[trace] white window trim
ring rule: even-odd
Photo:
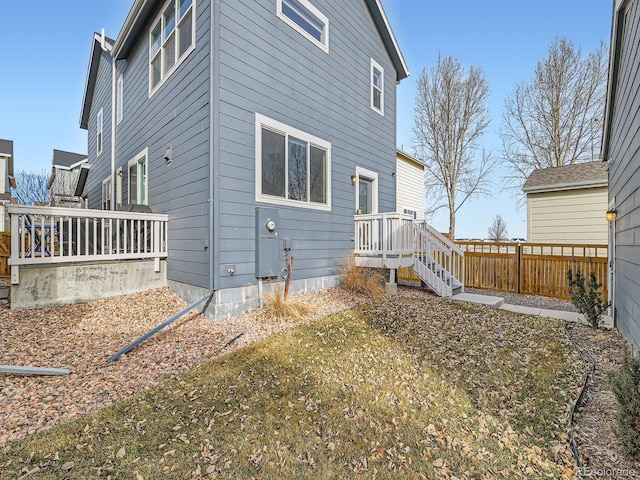
[[[384,116],[384,112],[385,94],[384,90],[385,78],[384,69],[371,57],[370,68],[370,103],[371,109],[383,116]],[[381,89],[377,88],[374,83],[374,68],[378,69],[381,73],[382,77],[382,82]],[[380,110],[374,104],[374,89],[379,90],[381,95]]]
[[[144,193],[145,197],[145,202],[143,203],[137,202],[137,204],[148,205],[149,199],[148,195],[149,181],[149,173],[148,164],[149,166],[148,148],[145,149],[128,162],[127,169],[127,173],[128,175],[131,167],[132,166],[140,163],[145,163],[145,189]],[[131,181],[128,177],[128,205],[131,205]],[[144,158],[144,162],[139,161]]]
[[[104,211],[105,201],[108,200],[110,201],[110,210],[114,209],[113,208],[113,189],[112,180],[110,176],[109,176],[102,181],[101,197],[101,206]],[[107,199],[105,196],[105,185],[109,185],[109,195],[110,195]]]
[[[117,101],[116,104],[116,121],[118,125],[123,119],[123,109],[124,103],[123,99],[124,91],[124,85],[123,74],[119,74],[117,81],[116,96]]]
[[[104,119],[103,110],[101,107],[97,114],[96,121],[96,153],[98,157],[103,151],[104,135]]]
[[[148,97],[151,98],[162,86],[165,82],[191,54],[195,50],[197,34],[196,29],[196,0],[192,0],[192,5],[188,8],[192,9],[192,36],[193,40],[191,45],[180,58],[177,59],[176,63],[172,66],[170,70],[164,73],[162,63],[160,68],[161,72],[161,78],[157,85],[152,86],[152,55],[151,32],[159,20],[161,20],[168,5],[173,2],[177,4],[177,0],[169,0],[163,4],[158,15],[151,24],[147,34],[148,42],[148,51],[149,55],[148,62],[148,73],[149,93]],[[172,35],[178,35],[178,23],[181,23],[177,18],[178,9],[176,7],[176,26]],[[162,57],[162,50],[164,42],[163,40],[160,49],[160,54]],[[177,46],[176,53],[177,55]]]
[[[266,203],[308,209],[327,211],[331,211],[331,143],[300,130],[257,113],[255,115],[255,202]],[[326,162],[326,190],[327,204],[314,203],[309,201],[305,202],[279,197],[268,195],[263,195],[261,191],[262,187],[262,129],[263,126],[289,136],[293,136],[302,140],[309,142],[309,144],[325,150],[327,155]]]
[[[325,52],[329,54],[329,19],[319,10],[307,0],[296,0],[320,20],[325,26],[323,39],[325,41],[319,41],[311,35],[293,20],[284,14],[282,10],[282,0],[277,0],[277,16],[306,38]]]
[[[357,211],[359,207],[359,185],[361,177],[366,179],[372,182],[372,214],[378,214],[378,173],[358,166],[356,166],[356,174],[355,197],[354,201],[355,205],[354,211],[358,212]]]

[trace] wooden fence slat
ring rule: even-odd
[[[10,278],[10,268],[8,263],[10,256],[11,234],[6,232],[0,232],[0,278]]]

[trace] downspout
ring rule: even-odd
[[[112,64],[111,98],[111,176],[111,210],[115,210],[115,188],[116,180],[115,176],[116,174],[115,169],[116,159],[115,155],[116,143],[116,121],[115,117],[116,101],[115,97],[116,95],[116,61],[112,46],[110,50],[106,45],[104,28],[101,31],[101,49],[106,52],[111,56]]]
[[[219,19],[219,0],[212,0],[212,5],[210,29],[210,85],[209,112],[210,118],[209,177],[209,233],[210,237],[209,248],[209,289],[202,297],[186,307],[107,359],[107,363],[117,360],[121,355],[125,354],[153,335],[172,323],[191,310],[206,301],[203,311],[207,308],[215,291],[215,287],[218,283],[219,275],[216,271],[214,262],[219,250],[218,242],[215,241],[218,228],[218,221],[214,222],[219,211],[218,202],[215,202],[219,190],[217,181],[218,167],[218,143],[219,134],[218,123],[213,120],[218,111],[219,99],[217,75],[218,69],[214,67],[218,57],[219,47],[219,42],[213,40],[218,31]],[[111,170],[115,173],[115,169]]]

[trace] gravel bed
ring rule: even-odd
[[[214,322],[195,311],[189,313],[115,362],[106,363],[108,357],[187,305],[169,287],[145,292],[85,304],[34,310],[12,311],[0,306],[0,364],[64,368],[71,370],[71,375],[56,377],[0,375],[0,447],[12,441],[96,410],[157,384],[167,377],[177,374],[294,325],[290,322],[264,319],[258,310],[226,320]],[[589,387],[587,401],[577,418],[578,435],[582,442],[580,448],[583,461],[596,476],[604,478],[640,478],[640,464],[625,460],[613,433],[616,405],[608,384],[608,372],[618,367],[627,344],[616,330],[594,330],[582,325],[572,324],[567,330],[578,346],[595,357],[596,373]],[[309,321],[366,302],[365,298],[351,294],[339,287],[328,290],[300,295],[295,299],[310,305],[312,313],[304,320]],[[571,303],[543,297],[498,294],[508,303],[541,308],[572,310]],[[415,287],[400,286],[399,295],[435,297],[430,293]],[[496,292],[466,289],[470,293],[497,295]],[[616,476],[597,475],[601,472],[609,472],[616,467]]]

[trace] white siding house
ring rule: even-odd
[[[398,212],[413,215],[416,220],[424,220],[424,208],[425,197],[424,174],[424,163],[418,159],[399,149],[396,151],[396,204]]]
[[[603,162],[590,162],[549,168],[534,170],[523,186],[523,190],[527,196],[527,238],[528,242],[574,244],[608,244],[608,230],[606,215],[608,198],[607,187],[607,164]]]

